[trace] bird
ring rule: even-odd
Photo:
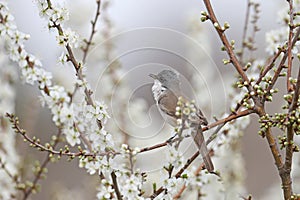
[[[166,69],[156,74],[148,74],[154,81],[152,88],[152,93],[157,106],[161,114],[168,124],[174,127],[177,126],[177,121],[180,117],[176,112],[177,105],[179,98],[183,103],[190,102],[188,98],[184,97],[180,86],[181,82],[179,74],[176,70]],[[193,128],[192,132],[192,136],[197,147],[203,159],[205,167],[209,172],[214,172],[214,167],[205,142],[201,126],[209,124],[207,120],[201,111],[197,106],[195,114],[190,120],[191,126]]]

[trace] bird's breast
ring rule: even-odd
[[[164,86],[163,88],[161,84],[158,80],[155,80],[153,85],[152,88],[153,96],[156,102],[158,102],[158,100],[160,96],[165,90]]]

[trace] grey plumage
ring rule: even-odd
[[[176,127],[176,121],[178,117],[175,114],[177,105],[178,97],[182,96],[187,103],[187,99],[183,97],[180,87],[180,78],[178,72],[171,70],[162,70],[159,74],[155,75],[155,74],[148,75],[154,79],[154,84],[152,88],[153,95],[158,107],[160,112],[164,117],[169,124]],[[207,121],[200,109],[197,107],[196,116],[191,120],[192,126],[194,128],[192,132],[192,136],[197,147],[203,159],[206,169],[210,172],[214,171],[214,167],[208,152],[207,147],[203,135],[201,125],[207,125]]]

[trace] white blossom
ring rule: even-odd
[[[66,139],[68,143],[72,146],[76,146],[74,145],[79,144],[81,143],[79,137],[80,137],[80,133],[74,130],[74,128],[67,128],[69,129],[64,129],[64,132],[62,132],[66,135]]]
[[[185,164],[185,160],[183,154],[174,147],[175,146],[168,145],[168,149],[167,153],[166,158],[169,164],[174,166],[176,169],[180,168]]]
[[[101,182],[100,186],[98,190],[99,192],[97,193],[97,197],[99,200],[102,199],[100,200],[110,199],[112,195],[114,192],[114,190],[111,183],[107,180],[106,179],[102,179]]]

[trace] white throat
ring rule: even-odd
[[[162,85],[158,80],[154,80],[154,85],[153,83],[152,89],[153,95],[156,102],[158,101],[159,97],[162,93],[162,92],[166,90],[166,88],[162,86]]]

